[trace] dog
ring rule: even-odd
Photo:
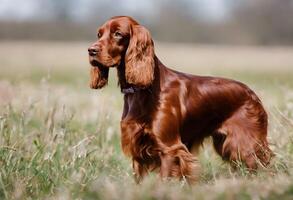
[[[205,138],[211,137],[216,152],[225,160],[229,161],[232,165],[239,161],[243,162],[249,170],[256,170],[259,165],[267,166],[272,156],[272,152],[269,147],[267,139],[268,116],[260,100],[254,92],[244,84],[237,81],[223,78],[192,75],[176,71],[165,66],[157,57],[154,50],[154,44],[150,32],[131,17],[125,16],[118,16],[110,19],[98,29],[96,41],[88,48],[89,60],[91,66],[91,78],[90,87],[98,90],[107,84],[109,69],[114,66],[117,70],[119,85],[124,96],[124,103],[121,124],[121,141],[123,152],[132,158],[135,181],[140,182],[150,171],[157,171],[163,179],[171,177],[179,179],[186,179],[190,184],[197,180],[198,163],[195,156],[191,153],[191,149],[198,149]]]

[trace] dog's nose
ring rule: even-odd
[[[95,56],[97,54],[98,50],[97,49],[93,47],[89,47],[88,50],[89,55],[91,56]]]

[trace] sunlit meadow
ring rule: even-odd
[[[2,42],[0,46],[0,199],[177,199],[293,199],[293,49],[280,47],[236,47],[192,46],[156,43],[156,53],[166,65],[178,70],[196,74],[227,77],[239,80],[247,84],[260,96],[269,115],[269,140],[275,156],[268,168],[261,168],[257,174],[251,174],[240,164],[238,170],[234,171],[215,154],[209,140],[205,142],[199,156],[201,171],[199,182],[191,187],[183,181],[160,182],[155,174],[151,174],[138,186],[133,179],[130,159],[123,155],[120,145],[120,130],[119,126],[123,97],[117,86],[116,70],[112,68],[108,87],[101,90],[91,90],[88,85],[89,77],[89,67],[86,50],[89,43],[33,42]]]

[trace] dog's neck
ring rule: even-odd
[[[145,124],[151,121],[151,117],[156,108],[154,105],[159,105],[158,100],[159,102],[159,96],[161,89],[161,76],[164,76],[165,66],[161,63],[157,57],[155,57],[155,62],[154,79],[151,85],[147,88],[139,88],[136,86],[130,84],[126,82],[124,71],[125,68],[118,68],[118,73],[119,83],[122,93],[124,93],[124,101],[123,118],[128,115],[131,119],[131,116],[136,116],[136,120],[141,124]]]
[[[156,80],[148,87],[141,87],[128,83],[125,76],[125,65],[124,60],[117,68],[118,82],[118,86],[119,84],[122,93],[125,94],[131,94],[138,93],[144,91],[146,91],[151,92],[153,88],[154,83]],[[158,67],[158,63],[161,63],[155,55],[155,75],[156,78],[156,68]]]
[[[129,93],[133,93],[135,92],[134,85],[129,84],[126,79],[125,74],[125,65],[124,60],[117,68],[118,84],[120,86],[121,92],[125,94]]]

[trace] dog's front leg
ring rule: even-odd
[[[147,174],[148,173],[146,168],[140,163],[134,159],[133,158],[133,163],[132,161],[133,166],[134,178],[136,183],[140,183]]]
[[[180,180],[184,179],[185,180],[189,183],[193,183],[197,178],[199,167],[197,160],[187,149],[182,143],[178,143],[173,145],[169,147],[165,147],[161,154],[160,155],[161,162],[160,173],[161,178],[164,180],[170,177],[175,177],[179,179]]]

